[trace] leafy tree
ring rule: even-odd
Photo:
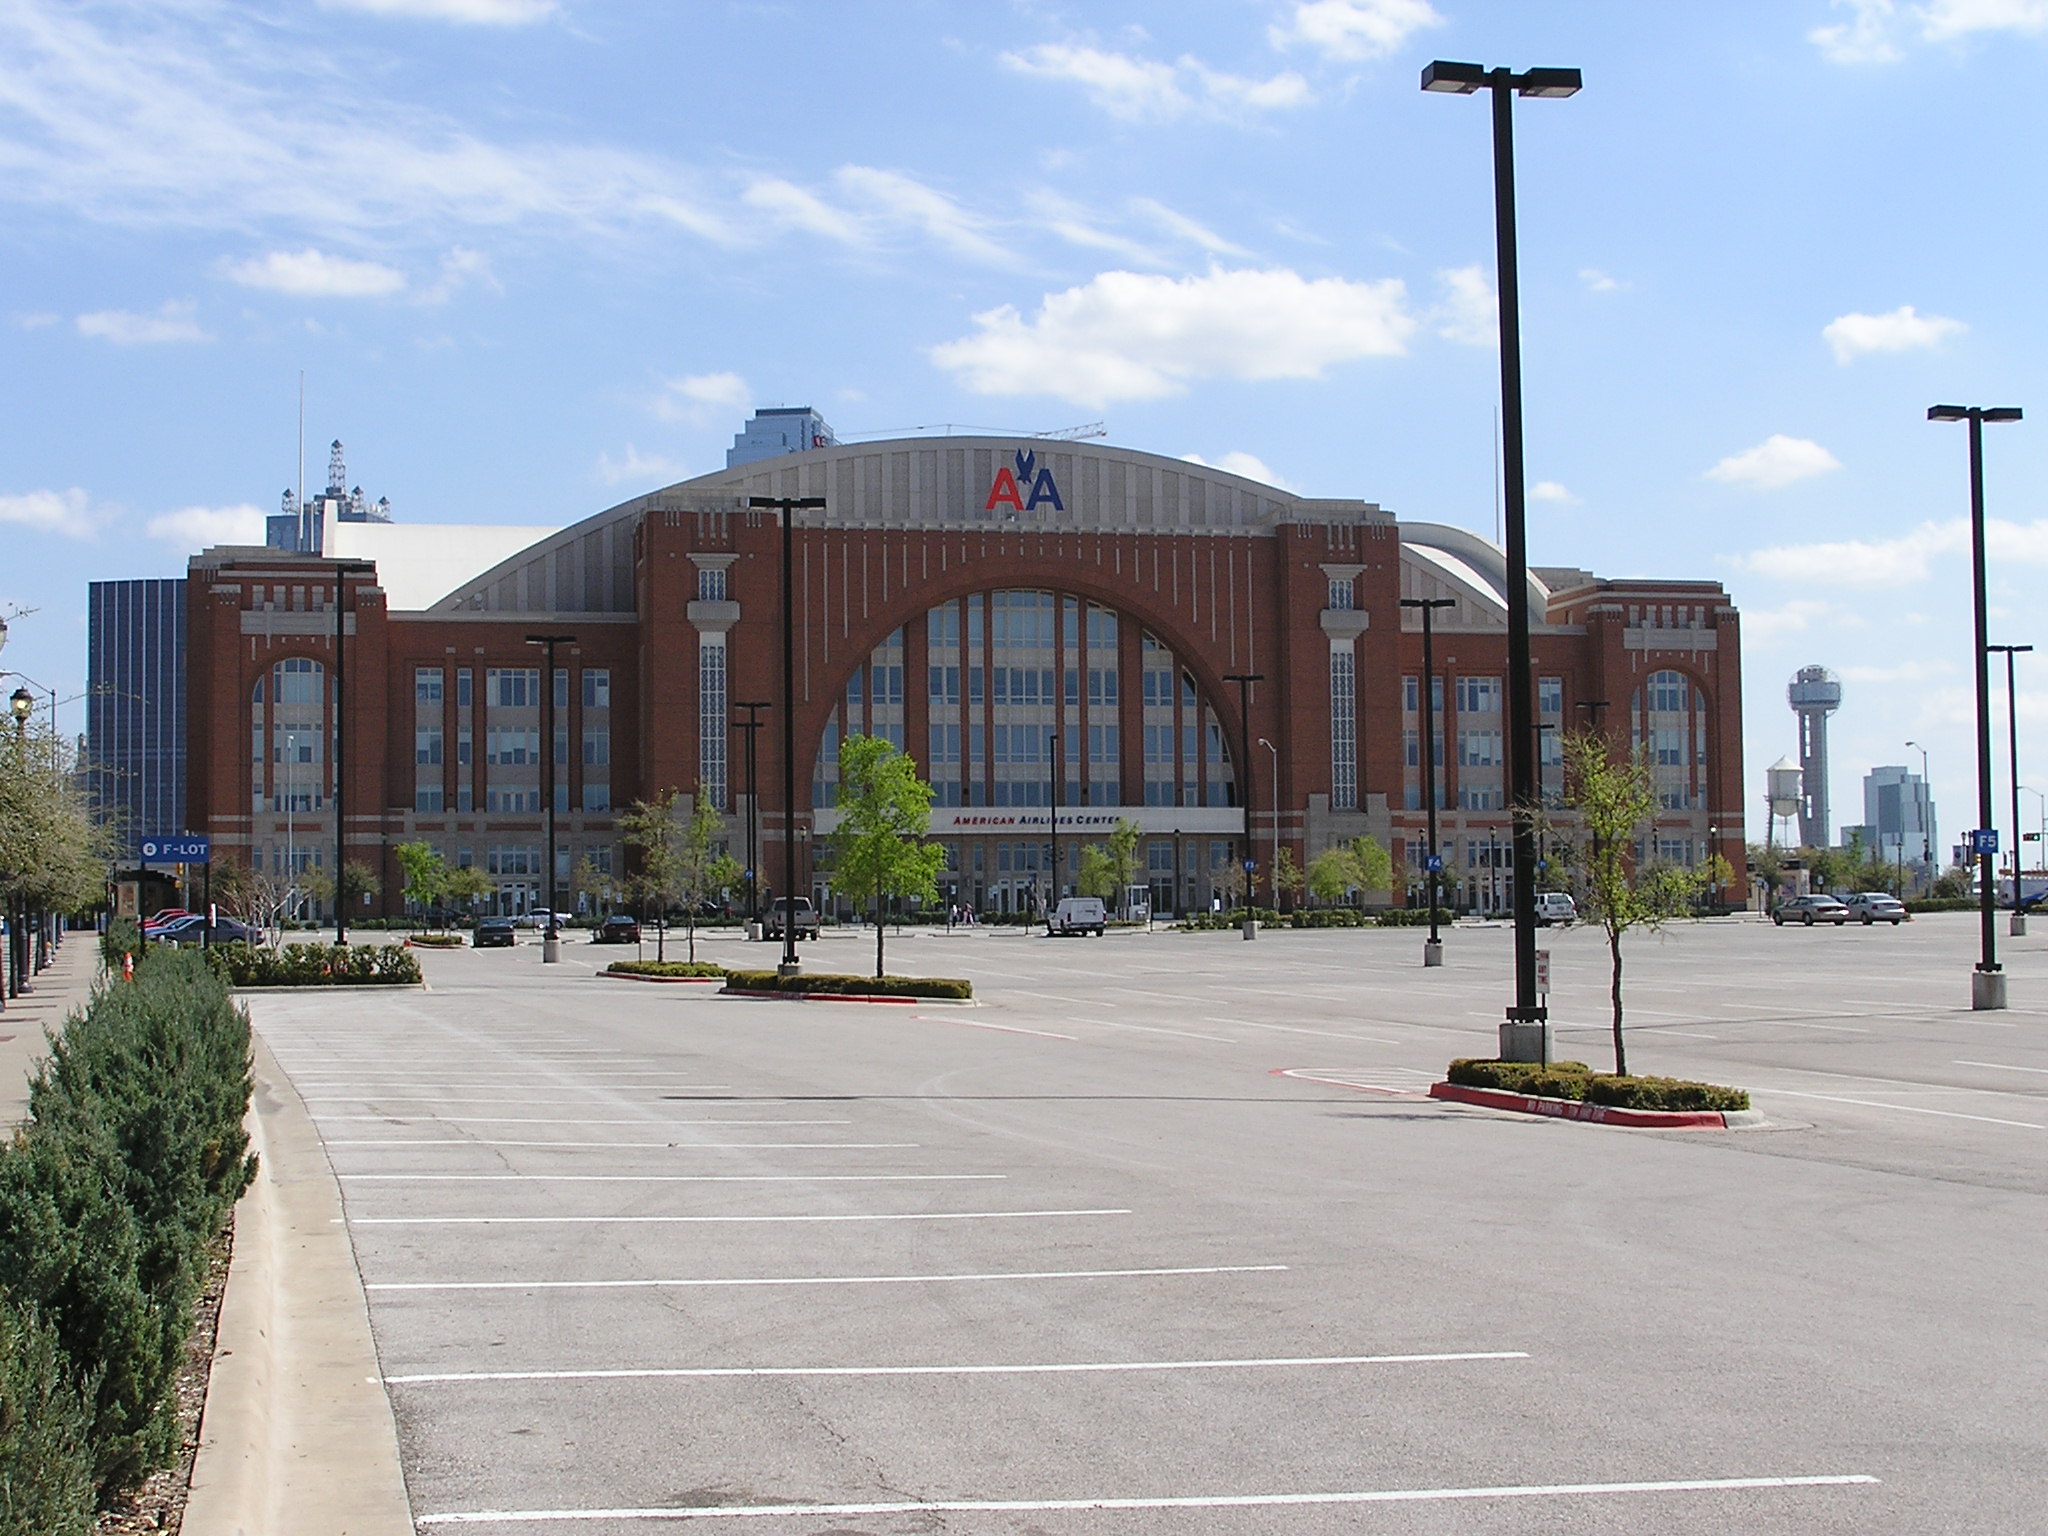
[[[1782,852],[1774,845],[1750,844],[1747,849],[1748,861],[1757,878],[1766,888],[1766,908],[1775,904],[1784,873]]]
[[[1137,880],[1139,845],[1143,832],[1138,823],[1126,818],[1120,820],[1104,842],[1083,847],[1077,885],[1082,894],[1100,897],[1115,910],[1120,910],[1124,891]]]
[[[682,792],[673,788],[649,801],[635,801],[619,818],[618,825],[623,842],[637,853],[634,870],[624,884],[638,905],[643,923],[652,909],[657,926],[657,959],[665,959],[665,920],[667,911],[681,898],[682,879],[681,830],[678,820]]]
[[[690,961],[695,962],[695,921],[698,908],[716,893],[726,890],[742,876],[741,867],[724,849],[720,840],[724,831],[724,819],[700,784],[690,816],[676,844],[676,892],[687,911]]]
[[[1587,841],[1568,852],[1579,861],[1583,917],[1600,926],[1607,939],[1610,957],[1611,1023],[1616,1075],[1627,1075],[1624,1027],[1622,939],[1633,928],[1653,929],[1688,910],[1702,883],[1700,871],[1634,863],[1633,838],[1650,819],[1657,803],[1649,765],[1640,745],[1625,761],[1612,757],[1606,736],[1586,728],[1564,734],[1565,806],[1577,813]]]
[[[1317,901],[1327,905],[1338,904],[1355,885],[1355,860],[1348,848],[1337,846],[1324,850],[1310,862],[1305,877],[1309,892]]]
[[[494,888],[486,870],[470,865],[450,867],[444,872],[442,891],[444,899],[452,906],[473,914],[475,907],[490,895]]]
[[[1930,889],[1930,894],[1936,898],[1949,899],[1968,898],[1972,893],[1973,887],[1970,872],[1962,868],[1953,868],[1936,877]]]
[[[1355,875],[1354,884],[1362,895],[1378,892],[1391,892],[1393,875],[1392,858],[1387,848],[1371,837],[1361,836],[1352,842],[1350,849],[1354,863]]]
[[[620,885],[610,871],[602,868],[586,853],[577,859],[572,872],[574,890],[589,896],[603,915],[621,898]]]
[[[1297,902],[1305,883],[1304,872],[1296,861],[1291,848],[1283,843],[1275,850],[1269,878],[1273,890],[1276,907],[1290,906]]]
[[[324,867],[313,867],[301,876],[300,883],[304,893],[317,902],[328,904],[335,912],[345,911],[351,915],[360,910],[366,898],[374,900],[382,890],[382,878],[374,866],[362,861],[350,860],[343,867],[338,891],[335,881]]]
[[[932,786],[918,778],[913,761],[884,738],[853,735],[842,741],[840,755],[840,824],[830,837],[837,885],[851,893],[872,894],[876,921],[876,977],[884,976],[883,907],[889,897],[935,898],[937,876],[944,865],[944,847],[927,841]]]
[[[1077,884],[1081,894],[1100,898],[1107,902],[1113,901],[1119,889],[1119,883],[1112,858],[1102,844],[1089,844],[1082,849]]]
[[[445,891],[447,870],[444,858],[432,844],[421,840],[398,845],[394,851],[403,877],[403,897],[410,912],[423,914],[441,899]]]

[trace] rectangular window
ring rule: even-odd
[[[473,698],[473,674],[471,668],[458,668],[456,675],[456,702],[459,708],[468,708],[472,706]]]
[[[457,762],[459,766],[471,766],[473,761],[473,728],[468,725],[460,725],[457,729]]]
[[[969,703],[978,706],[984,703],[983,669],[978,665],[968,668]]]
[[[1538,683],[1538,709],[1541,716],[1554,717],[1562,715],[1562,679],[1558,677],[1541,677]]]
[[[1403,710],[1409,713],[1419,713],[1419,679],[1414,676],[1403,677]],[[1432,708],[1440,718],[1443,713],[1444,696],[1442,677],[1438,676],[1432,679],[1431,700]]]
[[[443,726],[416,726],[415,737],[415,762],[419,766],[442,765],[444,747]]]
[[[458,785],[457,794],[456,810],[460,813],[472,813],[474,808],[474,791],[472,786],[469,782],[465,781]]]
[[[519,766],[536,765],[539,761],[540,743],[538,727],[514,726],[492,726],[488,728],[486,763],[493,766]]]
[[[1500,766],[1502,733],[1495,730],[1461,730],[1458,734],[1458,767],[1463,768],[1494,768]]]
[[[699,601],[712,602],[722,602],[726,600],[726,572],[724,568],[702,568],[698,571],[697,596]]]
[[[941,765],[953,765],[955,772],[943,776],[957,778],[957,766],[960,761],[960,728],[957,724],[933,723],[929,727],[929,749],[928,764],[935,770]]]
[[[960,670],[958,666],[931,665],[929,669],[929,701],[931,705],[941,707],[957,706],[960,702]]]
[[[1355,587],[1353,578],[1331,578],[1328,585],[1328,607],[1333,610],[1350,611],[1355,607]]]
[[[553,682],[553,708],[557,711],[566,711],[569,706],[570,676],[567,668],[557,668],[554,673]]]
[[[419,667],[415,669],[415,693],[416,703],[424,705],[440,705],[443,701],[443,669]]]
[[[582,810],[587,813],[602,813],[611,811],[610,787],[608,783],[586,781],[582,787]]]
[[[1487,712],[1498,712],[1501,706],[1501,686],[1499,678],[1461,677],[1456,680],[1457,707],[1460,714]]]
[[[724,637],[705,635],[700,639],[700,726],[699,771],[704,794],[715,808],[724,811],[727,803],[727,739],[729,730],[727,696],[727,652]]]
[[[610,734],[608,727],[586,727],[582,733],[582,764],[587,767],[608,767]]]
[[[1332,810],[1347,811],[1356,809],[1357,789],[1355,686],[1355,659],[1349,645],[1331,652],[1330,683],[1332,788],[1330,803]]]
[[[1102,768],[1114,768],[1119,760],[1119,734],[1116,725],[1090,724],[1088,728],[1089,740],[1089,760],[1091,765]]]
[[[1089,703],[1091,707],[1100,708],[1114,707],[1118,703],[1117,671],[1112,668],[1090,668],[1089,673]]]
[[[495,786],[489,789],[487,796],[487,811],[494,813],[523,814],[534,814],[539,812],[541,807],[540,792],[537,788],[502,788]]]
[[[569,739],[569,731],[567,725],[556,725],[553,731],[553,760],[556,767],[566,767],[568,763]]]
[[[539,704],[540,672],[538,668],[493,668],[486,671],[486,701],[492,708],[537,708]]]
[[[438,785],[430,786],[422,785],[417,787],[415,811],[419,813],[432,814],[442,813],[444,809],[444,792],[442,787]]]
[[[582,702],[585,709],[605,709],[610,707],[611,676],[608,668],[587,668],[582,669],[581,678]]]

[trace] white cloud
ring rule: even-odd
[[[663,392],[653,403],[653,412],[659,419],[701,424],[736,411],[744,412],[753,404],[752,391],[744,379],[735,372],[725,371],[666,380]]]
[[[1151,219],[1170,234],[1213,254],[1249,257],[1251,252],[1215,233],[1206,226],[1151,198],[1141,197],[1132,199],[1131,208]]]
[[[1892,0],[1831,0],[1835,9],[1848,9],[1853,14],[1848,22],[1811,29],[1807,36],[1831,63],[1856,65],[1894,62],[1904,55],[1893,40],[1895,6]]]
[[[2048,30],[2048,0],[1932,0],[1931,4],[1918,8],[1923,24],[1923,36],[1932,41],[1942,41],[1980,31],[2005,31],[2036,33]]]
[[[1828,582],[1839,586],[1874,588],[1903,587],[1926,580],[1937,557],[1966,556],[1970,546],[1968,521],[1960,519],[1929,521],[1893,538],[1832,541],[1776,546],[1738,557],[1735,563],[1753,573],[1789,582]],[[1988,557],[2003,566],[2048,567],[2048,518],[2024,525],[1996,519],[1987,522]]]
[[[360,11],[376,14],[477,25],[518,26],[541,21],[557,11],[556,0],[318,0],[322,8]]]
[[[76,328],[81,335],[107,340],[118,345],[134,345],[209,341],[213,339],[194,319],[194,304],[174,301],[165,303],[155,314],[145,315],[122,311],[102,311],[77,315]]]
[[[45,328],[60,323],[62,316],[56,313],[44,311],[17,313],[14,318],[17,325],[24,330],[33,330]]]
[[[856,215],[830,205],[816,195],[781,178],[764,178],[751,184],[743,194],[743,202],[773,216],[786,226],[806,231],[847,245],[866,245],[869,241],[868,232]]]
[[[657,485],[666,485],[685,478],[686,469],[682,461],[658,454],[642,454],[629,441],[622,458],[615,460],[607,453],[600,452],[595,473],[602,484],[614,485],[626,482]]]
[[[439,276],[433,285],[419,294],[419,302],[423,304],[438,304],[446,301],[456,293],[472,286],[487,288],[495,293],[503,291],[485,254],[459,246],[450,249],[441,259]]]
[[[1135,122],[1166,122],[1197,111],[1225,116],[1299,107],[1314,99],[1308,81],[1291,70],[1262,80],[1214,70],[1190,55],[1171,63],[1081,45],[1045,44],[1002,55],[1003,66],[1021,74],[1078,85],[1096,107],[1119,119]]]
[[[1440,336],[1460,345],[1492,347],[1498,344],[1499,329],[1497,298],[1482,267],[1474,266],[1442,270],[1437,275],[1447,294],[1432,314]]]
[[[1291,491],[1296,489],[1255,455],[1241,451],[1229,451],[1212,461],[1193,453],[1182,455],[1183,461],[1212,468],[1281,489]]]
[[[1297,0],[1287,24],[1269,27],[1268,36],[1274,47],[1284,49],[1300,43],[1316,49],[1332,60],[1351,60],[1384,57],[1400,49],[1415,32],[1443,24],[1444,18],[1425,0]]]
[[[1775,433],[1759,445],[1721,460],[1706,472],[1706,478],[1759,490],[1777,489],[1842,467],[1839,460],[1816,442]]]
[[[1120,271],[1103,273],[1081,286],[1045,296],[1029,321],[1009,304],[974,315],[975,333],[931,349],[933,362],[984,394],[1049,394],[1091,408],[1126,399],[1149,399],[1182,393],[1191,381],[1209,378],[1252,380],[1319,377],[1331,364],[1362,357],[1402,355],[1416,324],[1406,310],[1404,285],[1397,279],[1361,283],[1334,277],[1310,281],[1289,269],[1223,271],[1179,279]]]
[[[1740,616],[1744,643],[1762,644],[1791,635],[1806,633],[1813,624],[1835,613],[1835,605],[1825,601],[1812,599],[1796,599],[1774,610],[1744,606]]]
[[[226,275],[239,284],[299,297],[382,297],[398,292],[407,285],[404,273],[377,262],[338,257],[310,247],[298,252],[273,251],[264,256],[226,265]]]
[[[1953,674],[1957,669],[1946,661],[1911,661],[1892,666],[1844,665],[1835,669],[1845,682],[1868,684],[1886,684],[1927,681]]]
[[[1042,189],[1031,193],[1028,201],[1034,216],[1053,234],[1075,246],[1109,252],[1126,262],[1147,266],[1162,266],[1166,264],[1160,252],[1135,239],[1099,227],[1090,211],[1055,193]]]
[[[1919,315],[1913,306],[1907,305],[1881,315],[1851,313],[1839,317],[1824,327],[1822,334],[1834,352],[1837,362],[1846,365],[1860,355],[1931,348],[1950,336],[1962,333],[1969,328],[1962,322],[1944,317]]]
[[[64,491],[39,490],[20,494],[0,494],[0,524],[23,527],[40,532],[51,532],[74,538],[92,538],[101,519],[82,489],[74,487]]]
[[[904,174],[860,165],[846,165],[835,173],[835,181],[851,196],[865,201],[885,222],[914,229],[963,256],[980,261],[1008,263],[1010,254],[983,233],[988,224],[951,198]]]
[[[1538,482],[1530,487],[1528,494],[1531,499],[1559,505],[1578,505],[1581,499],[1559,482],[1546,480]]]
[[[216,508],[193,506],[152,517],[145,526],[148,536],[174,542],[189,551],[213,545],[262,545],[265,537],[265,513],[249,503]]]
[[[1580,269],[1579,276],[1591,292],[1611,292],[1622,286],[1616,279],[1599,269],[1588,267]]]

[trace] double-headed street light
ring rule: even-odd
[[[1923,759],[1923,771],[1919,796],[1916,805],[1916,814],[1921,823],[1923,834],[1923,878],[1931,882],[1933,875],[1931,844],[1931,829],[1929,811],[1931,804],[1931,789],[1929,785],[1929,765],[1928,750],[1916,741],[1909,740],[1904,743],[1907,747],[1920,751]]]
[[[1978,786],[1978,824],[1972,835],[1972,854],[1978,865],[1980,885],[1980,957],[1972,977],[1972,1009],[1995,1010],[2007,1007],[2007,982],[1995,953],[1995,834],[1993,828],[1988,661],[1989,652],[1985,562],[1985,526],[1982,463],[1982,425],[2021,421],[2021,408],[1936,405],[1927,409],[1929,421],[1967,421],[1970,477]]]
[[[1424,779],[1423,794],[1426,811],[1427,844],[1426,871],[1428,877],[1429,929],[1424,952],[1424,967],[1440,967],[1443,963],[1443,950],[1438,928],[1442,860],[1438,827],[1437,765],[1437,730],[1435,722],[1435,677],[1433,657],[1433,612],[1455,606],[1454,598],[1422,599],[1399,599],[1399,607],[1421,611],[1423,644],[1423,673],[1419,701],[1422,719]]]
[[[1502,1059],[1547,1062],[1550,1056],[1547,1010],[1537,998],[1534,884],[1537,785],[1525,519],[1524,459],[1511,102],[1516,95],[1548,99],[1568,97],[1582,89],[1581,71],[1568,68],[1538,68],[1520,72],[1469,63],[1434,61],[1421,73],[1422,90],[1469,95],[1483,89],[1491,91],[1497,251],[1508,632],[1509,795],[1514,869],[1515,1000],[1500,1031]]]
[[[556,855],[555,730],[554,709],[555,687],[555,646],[575,642],[574,634],[527,634],[526,644],[542,647],[545,655],[545,671],[540,698],[542,750],[540,766],[540,779],[545,821],[546,859],[545,885],[547,913],[543,934],[543,963],[558,963],[560,942],[557,916]]]
[[[1255,938],[1257,929],[1253,911],[1255,907],[1252,805],[1253,801],[1252,742],[1249,724],[1248,692],[1250,685],[1263,680],[1263,674],[1225,674],[1223,680],[1237,684],[1240,698],[1240,741],[1242,745],[1242,783],[1240,789],[1244,828],[1242,870],[1244,875],[1245,907],[1242,935],[1247,940]]]
[[[794,753],[795,686],[793,592],[793,514],[798,510],[822,509],[826,505],[824,497],[748,497],[748,508],[778,510],[781,518],[780,600],[782,628],[782,697],[781,736],[784,815],[784,900],[787,904],[782,922],[783,954],[777,970],[784,976],[798,974],[800,967],[796,952],[796,836],[797,822]]]
[[[2014,895],[2009,931],[2012,936],[2024,936],[2026,932],[2022,884],[2023,867],[2020,813],[2016,689],[2014,659],[2017,654],[2032,652],[2032,645],[1990,645],[1986,651],[2005,654],[2008,680],[2009,760],[2012,784]]]
[[[772,703],[759,701],[734,701],[733,708],[747,711],[747,720],[731,720],[731,729],[745,732],[745,753],[746,793],[748,798],[746,867],[750,923],[757,923],[760,917],[758,898],[758,799],[756,779],[756,735],[763,723],[757,718],[760,711],[772,708]]]

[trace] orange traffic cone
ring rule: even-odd
[[[122,972],[124,982],[132,982],[134,978],[134,961],[132,953],[124,953]]]

